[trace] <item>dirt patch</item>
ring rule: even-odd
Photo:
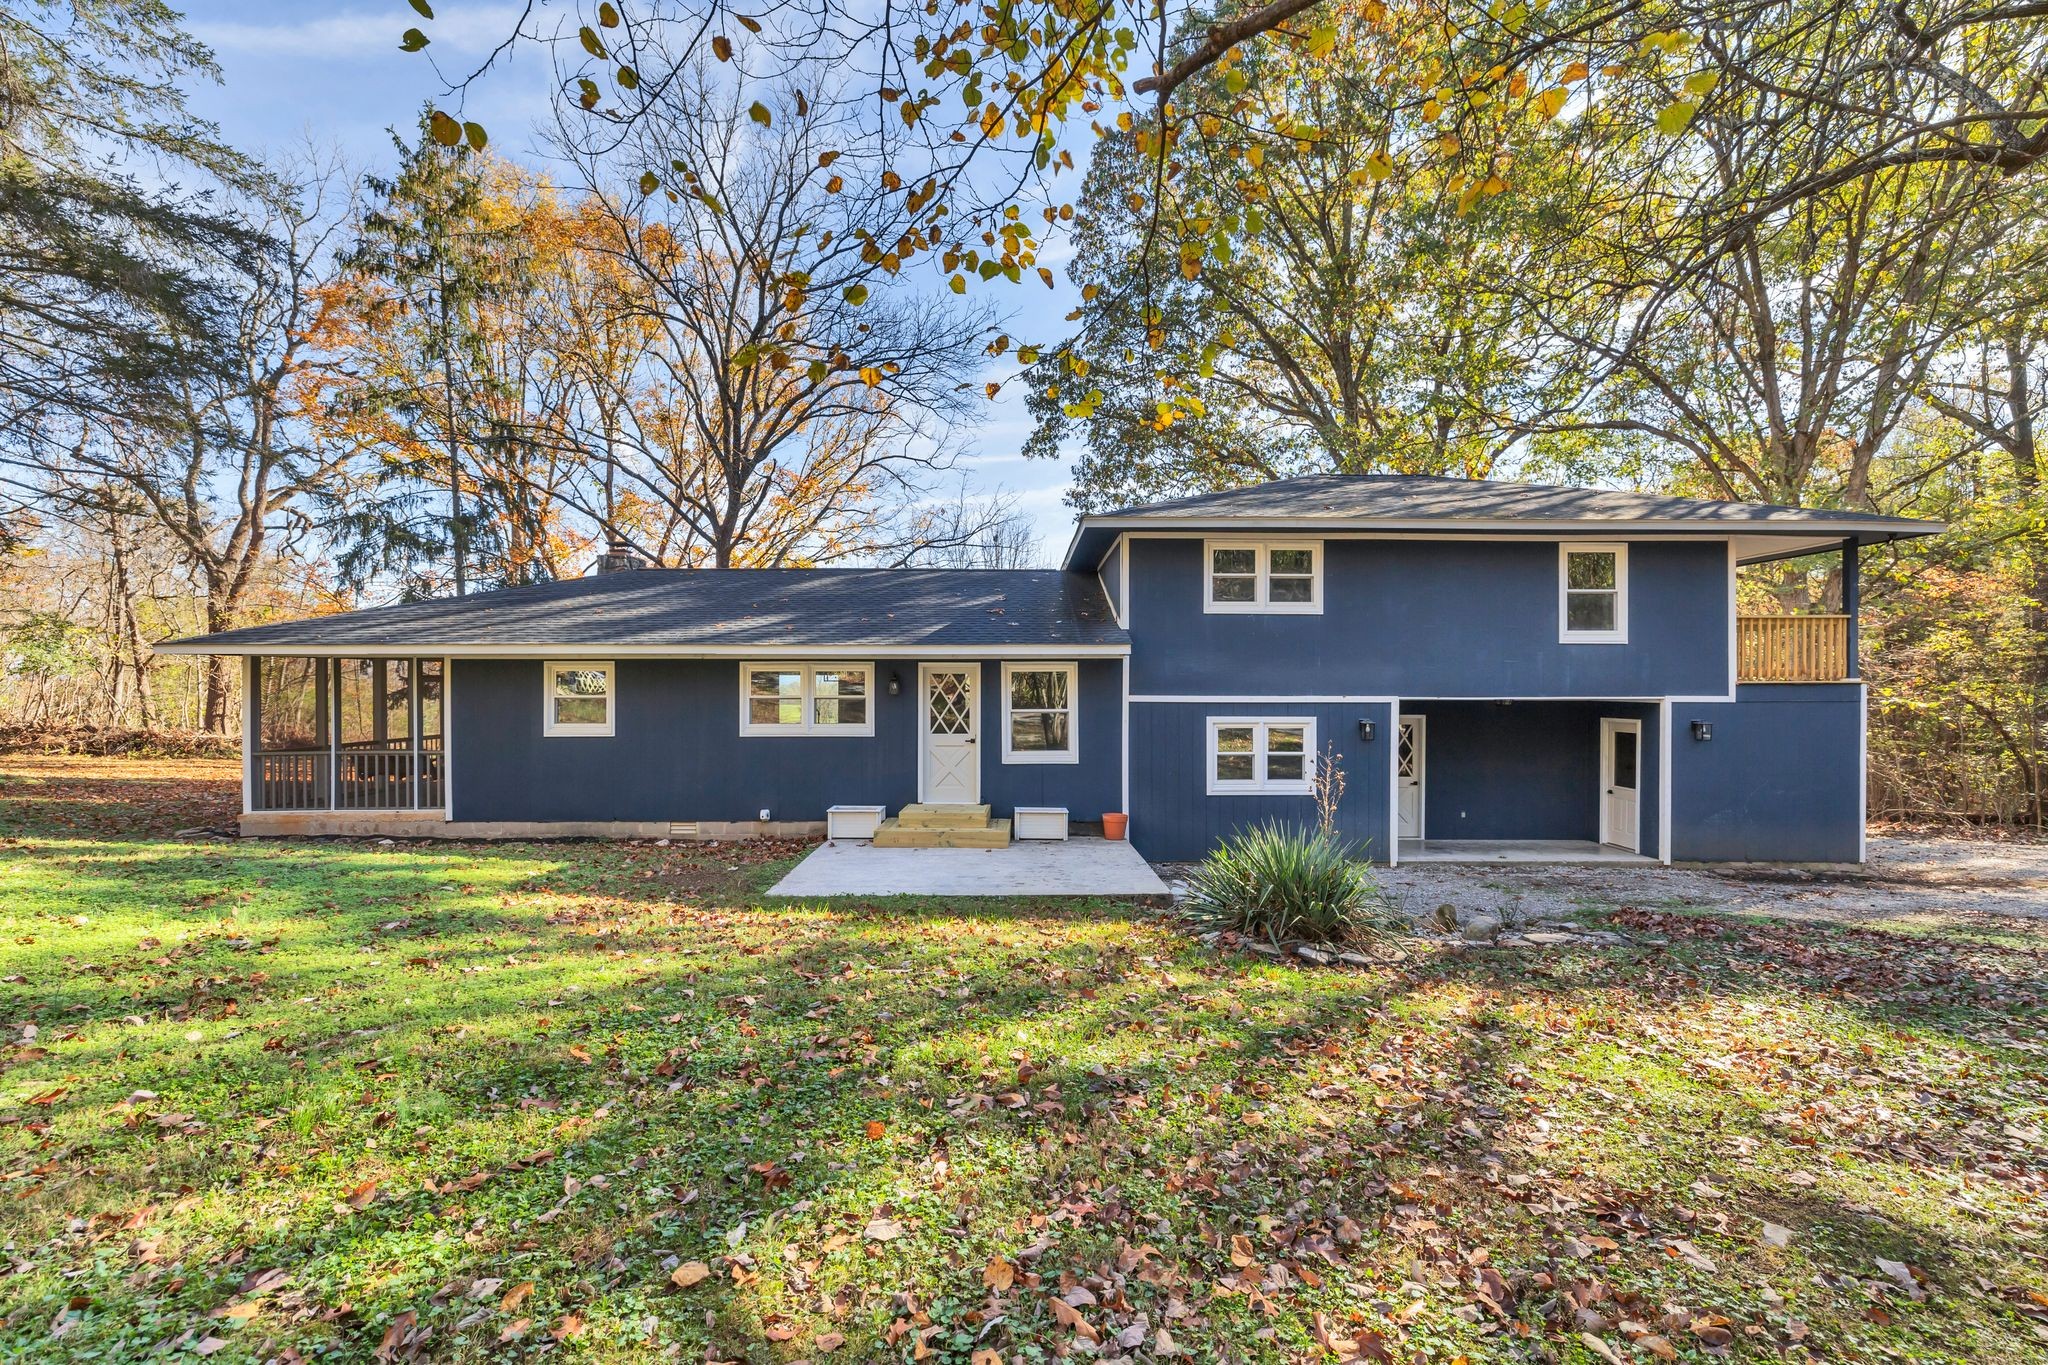
[[[93,837],[162,836],[189,829],[232,830],[240,808],[241,767],[238,760],[65,754],[9,754],[0,757],[0,834],[62,830]]]

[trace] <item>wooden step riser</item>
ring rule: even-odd
[[[990,823],[990,806],[984,805],[911,804],[902,808],[896,820],[905,829],[968,830],[986,829]]]
[[[1008,820],[991,821],[986,827],[977,829],[961,829],[904,827],[894,819],[883,822],[871,841],[872,846],[886,848],[963,848],[986,849],[1009,847],[1012,823]]]

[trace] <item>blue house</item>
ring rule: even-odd
[[[1055,570],[659,570],[616,556],[582,579],[267,625],[166,643],[159,650],[246,658],[244,832],[486,836],[731,837],[821,833],[830,807],[987,806],[995,813],[1063,811],[1079,824],[1126,813],[1134,846],[1152,860],[1197,858],[1234,830],[1269,819],[1314,821],[1318,778],[1341,779],[1337,824],[1375,861],[1481,856],[1853,862],[1863,858],[1865,693],[1858,669],[1856,562],[1860,547],[1939,531],[1935,523],[1854,513],[1422,476],[1312,476],[1084,517]],[[1843,557],[1845,611],[1829,616],[1742,616],[1735,601],[1737,566],[1823,552]]]

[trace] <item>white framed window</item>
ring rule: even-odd
[[[548,661],[544,666],[544,735],[550,737],[611,737],[615,731],[615,665],[610,662],[578,661]]]
[[[1004,663],[1003,668],[1003,763],[1078,763],[1078,672],[1076,663]]]
[[[871,664],[800,662],[743,663],[740,670],[740,734],[748,736],[789,736],[808,735],[871,736],[874,732],[873,689],[874,670]]]
[[[1210,613],[1321,613],[1323,546],[1319,540],[1207,540],[1205,544],[1204,611]]]
[[[1568,643],[1625,643],[1627,638],[1627,545],[1562,542],[1560,546],[1559,581],[1560,642]]]
[[[1312,793],[1316,750],[1315,721],[1310,718],[1211,718],[1207,728],[1207,794],[1308,794]]]

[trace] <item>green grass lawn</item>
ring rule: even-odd
[[[1405,964],[1368,971],[1306,971],[1207,951],[1154,910],[1045,902],[763,904],[792,847],[274,843],[174,835],[232,809],[232,764],[0,758],[0,1248],[0,1356],[25,1359],[794,1361],[1287,1360],[1655,1361],[1748,1358],[2021,1361],[2048,1355],[2048,1039],[2043,1036],[2044,941],[2027,926],[1973,939],[1731,921],[1617,907],[1588,912],[1638,939],[1608,950],[1452,953],[1417,943]]]

